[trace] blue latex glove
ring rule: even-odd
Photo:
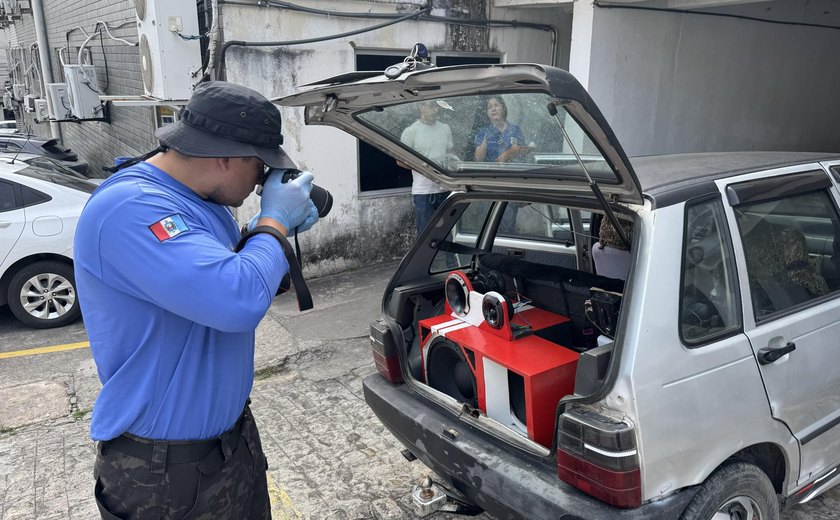
[[[310,229],[318,220],[317,209],[310,198],[314,176],[311,172],[301,172],[297,178],[285,183],[281,181],[286,170],[273,170],[264,184],[261,195],[261,209],[259,217],[274,219],[288,230],[288,236],[293,236],[296,231],[300,232]]]
[[[301,233],[311,228],[319,219],[318,213],[313,203],[313,205],[309,215],[303,224],[299,225],[296,229],[290,230],[288,236],[290,237],[294,236],[295,232]],[[246,231],[250,231],[257,227],[257,221],[261,218],[261,214],[257,212],[249,221],[246,227]]]

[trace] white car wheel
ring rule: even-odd
[[[13,276],[10,282],[7,298],[10,309],[17,319],[28,326],[36,328],[50,328],[64,326],[77,320],[80,316],[80,309],[77,297],[72,266],[61,262],[43,261],[28,265]]]

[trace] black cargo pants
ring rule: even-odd
[[[235,426],[218,438],[204,441],[157,441],[124,435],[112,440],[98,443],[94,472],[96,501],[103,519],[142,520],[189,520],[202,519],[225,520],[262,520],[271,518],[266,476],[266,460],[262,450],[258,430],[247,405]]]

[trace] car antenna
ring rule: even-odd
[[[20,146],[15,154],[12,159],[12,164],[14,164],[18,156],[23,150],[23,149],[29,141],[31,138],[31,134],[27,134],[27,136],[26,140],[22,146]],[[9,143],[11,139],[11,135],[9,138]]]
[[[567,132],[558,112],[557,104],[553,101],[548,103],[547,108],[550,115],[554,116],[560,127],[564,137],[577,161],[589,182],[590,188],[602,206],[606,215],[615,229],[625,247],[629,250],[631,246],[630,242],[621,225],[608,203],[596,181],[591,177],[574,144]]]

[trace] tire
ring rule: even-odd
[[[8,305],[14,316],[26,326],[42,329],[65,326],[79,319],[81,313],[76,291],[75,280],[72,265],[54,261],[41,261],[27,265],[17,272],[10,280],[7,296]]]
[[[756,466],[743,462],[734,462],[715,471],[704,483],[681,516],[681,520],[779,520],[780,510],[778,499],[772,484],[767,475]]]

